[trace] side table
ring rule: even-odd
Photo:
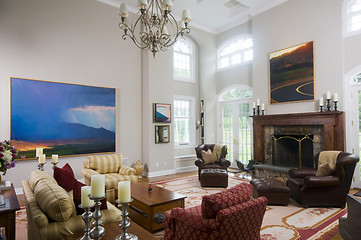
[[[11,240],[15,240],[15,219],[16,211],[20,209],[20,206],[12,183],[11,188],[12,189],[6,190],[1,190],[0,194],[4,196],[5,200],[8,199],[9,201],[9,206],[7,207],[0,208],[0,227],[5,227],[6,229],[6,233],[7,239]]]

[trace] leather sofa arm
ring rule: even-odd
[[[195,165],[199,167],[199,168],[203,168],[204,164],[204,161],[201,159],[197,158],[196,162],[195,160]]]
[[[324,187],[328,187],[337,186],[341,184],[341,182],[339,178],[335,176],[306,176],[304,179],[304,188],[309,188]]]
[[[305,178],[307,176],[314,176],[316,175],[316,171],[318,171],[315,169],[290,169],[289,172],[289,177],[294,178]]]
[[[221,167],[225,169],[229,167],[231,163],[230,162],[230,161],[225,158],[220,158],[218,161],[221,166]]]

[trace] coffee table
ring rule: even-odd
[[[148,182],[140,182],[131,184],[131,196],[133,199],[128,208],[129,216],[132,220],[140,225],[150,232],[155,232],[164,229],[164,225],[162,223],[158,223],[154,221],[154,215],[158,213],[162,213],[173,208],[179,207],[184,208],[184,199],[187,197],[157,186],[153,186],[153,191],[148,191]]]
[[[142,227],[131,221],[130,220],[131,225],[130,226],[127,230],[128,233],[131,233],[137,236],[139,240],[159,240],[150,233],[144,229]],[[103,236],[102,240],[114,240],[117,236],[121,234],[122,232],[121,228],[119,226],[120,222],[114,222],[104,225],[104,227],[106,232],[104,238]],[[83,236],[84,232],[80,232],[79,233],[72,235],[68,236],[66,240],[76,240]]]
[[[6,233],[7,239],[11,240],[15,240],[15,215],[16,211],[20,209],[19,203],[15,192],[13,184],[11,184],[11,189],[7,190],[3,190],[1,191],[1,195],[3,195],[5,199],[8,199],[9,203],[9,207],[4,208],[0,208],[0,226],[2,226],[6,228]]]

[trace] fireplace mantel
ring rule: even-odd
[[[329,111],[325,112],[315,112],[305,113],[285,114],[265,115],[253,116],[253,128],[254,150],[254,160],[259,163],[265,163],[265,135],[264,126],[319,126],[323,127],[323,139],[324,141],[322,150],[334,150],[345,151],[345,133],[344,112],[338,111]]]

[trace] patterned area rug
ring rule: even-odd
[[[16,239],[18,240],[22,240],[27,239],[27,216],[25,207],[21,207],[21,209],[16,212]]]
[[[325,240],[329,239],[338,232],[338,218],[347,215],[347,209],[333,208],[303,208],[291,199],[290,203],[287,207],[283,206],[268,206],[266,211],[261,230],[261,240]],[[193,176],[185,177],[155,182],[152,183],[167,189],[181,194],[187,196],[185,203],[185,208],[189,208],[201,204],[202,196],[219,192],[225,189],[221,188],[201,188],[197,175]],[[242,181],[248,181],[248,180],[235,177],[229,177],[229,188],[238,184]],[[162,240],[163,232],[164,231],[153,234]]]

